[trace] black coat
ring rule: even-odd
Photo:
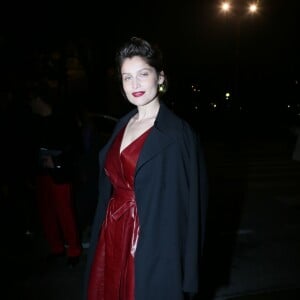
[[[81,146],[79,126],[77,124],[76,119],[70,116],[62,110],[61,112],[55,110],[52,114],[46,117],[37,115],[32,118],[35,125],[35,129],[34,133],[36,153],[36,174],[49,174],[57,184],[70,183],[77,179],[78,172],[79,157]],[[54,168],[44,168],[41,163],[43,153],[51,155],[55,166]],[[43,152],[43,148],[48,150]]]
[[[195,294],[198,290],[199,266],[203,247],[205,224],[207,190],[206,189],[206,173],[202,151],[200,147],[198,137],[188,124],[173,113],[162,103],[154,126],[147,138],[138,159],[135,176],[135,190],[140,226],[140,233],[135,258],[135,300],[182,300],[184,292]],[[103,169],[107,152],[117,134],[121,129],[137,111],[133,110],[119,121],[110,139],[99,155],[100,166],[99,185],[99,201],[94,220],[85,277],[85,295],[90,268],[107,205],[111,194],[111,185]]]

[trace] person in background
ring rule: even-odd
[[[99,199],[94,219],[84,281],[84,299],[93,300],[180,300],[198,293],[198,286],[206,220],[207,178],[203,151],[197,134],[188,123],[173,113],[161,99],[167,88],[167,79],[165,74],[161,52],[144,39],[133,37],[121,47],[116,56],[117,68],[123,93],[134,108],[119,120],[110,139],[99,153]]]
[[[0,91],[0,134],[1,138],[0,157],[0,193],[2,217],[1,218],[1,224],[3,229],[4,239],[7,245],[18,244],[25,238],[32,238],[35,225],[35,210],[31,171],[34,160],[33,152],[31,114],[30,108],[26,104],[24,95],[12,88],[4,91]]]
[[[73,197],[73,180],[76,173],[76,160],[79,146],[78,141],[78,130],[76,121],[71,118],[61,110],[58,110],[53,101],[49,88],[42,85],[38,85],[30,91],[30,106],[35,117],[34,126],[35,132],[34,132],[36,147],[36,196],[39,215],[46,239],[50,247],[49,259],[54,259],[67,255],[67,264],[72,267],[78,264],[82,253],[82,248],[80,238],[80,233],[77,225],[76,214]]]

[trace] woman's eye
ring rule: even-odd
[[[139,75],[142,79],[143,78],[148,76],[148,72],[142,72],[144,73],[140,73]]]
[[[123,76],[123,81],[127,81],[130,80],[131,77],[129,76],[125,76],[124,78]]]

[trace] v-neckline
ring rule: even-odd
[[[124,127],[120,142],[120,146],[119,155],[121,156],[123,152],[137,141],[149,131],[153,126],[150,127],[137,137],[131,142],[121,150],[122,141],[123,139],[126,128],[127,127]]]

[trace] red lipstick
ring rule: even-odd
[[[131,94],[135,97],[139,97],[143,95],[144,95],[145,92],[139,91],[141,92],[135,92]]]

